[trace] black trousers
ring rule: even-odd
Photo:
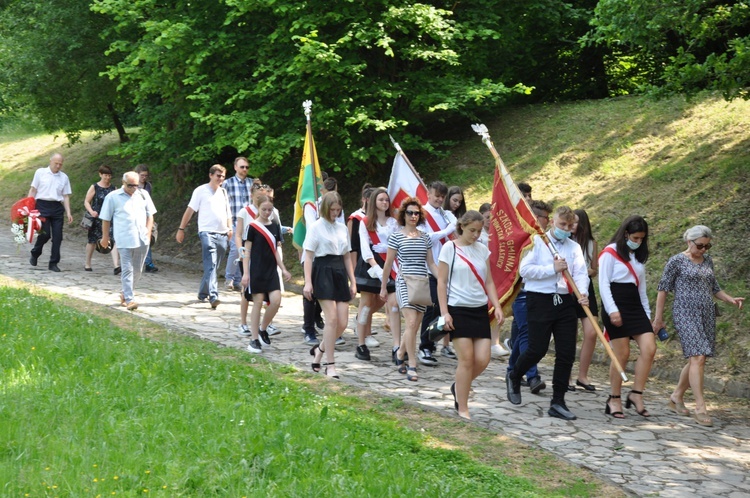
[[[313,300],[311,301],[303,297],[303,328],[306,335],[316,335],[315,318],[320,316],[322,311],[317,299],[313,295]]]
[[[531,292],[527,292],[528,327],[529,341],[528,349],[519,357],[510,378],[517,380],[532,366],[539,362],[547,354],[551,337],[555,338],[555,362],[552,382],[553,386],[553,393],[552,402],[564,402],[564,398],[568,385],[576,350],[577,317],[574,305],[575,299],[573,295],[546,294]]]
[[[43,247],[51,238],[52,242],[51,254],[49,264],[57,264],[61,258],[60,252],[63,235],[63,227],[66,213],[62,202],[52,201],[36,200],[36,209],[40,212],[40,216],[46,218],[42,223],[41,231],[37,235],[36,241],[30,253],[37,258],[42,255]]]
[[[420,340],[419,350],[428,349],[435,352],[435,343],[429,339],[429,333],[427,332],[427,328],[433,319],[440,315],[440,311],[437,294],[437,279],[430,274],[429,279],[430,294],[433,305],[426,308],[421,325]]]

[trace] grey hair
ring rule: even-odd
[[[712,239],[712,232],[710,228],[706,226],[702,225],[697,225],[690,228],[684,233],[683,238],[686,241],[693,241],[698,239],[704,237]]]
[[[139,179],[139,174],[134,171],[128,171],[123,174],[122,180],[124,184],[127,183],[128,183],[127,177],[130,176],[134,177],[135,179]]]

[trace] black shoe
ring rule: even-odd
[[[157,267],[156,267],[152,264],[145,266],[145,272],[150,273],[154,273],[159,271]]]
[[[270,346],[271,344],[271,340],[266,330],[259,330],[259,338],[261,342],[262,346]]]
[[[364,345],[357,346],[356,350],[355,355],[356,358],[364,361],[370,361],[371,359],[369,348],[366,345],[362,344]]]
[[[314,321],[316,328],[321,331],[324,329],[325,324],[323,320],[322,316],[317,316]]]
[[[49,268],[50,271],[55,272],[59,272],[61,271],[57,265],[57,264],[52,263],[54,264],[50,264],[48,268]]]
[[[120,275],[122,270],[120,266],[118,266],[114,268],[113,272],[115,276]]]
[[[552,403],[548,412],[551,417],[560,418],[566,420],[575,420],[578,418],[573,413],[568,410],[567,406],[563,403]]]
[[[315,334],[314,333],[312,334],[305,334],[304,343],[311,346],[315,346],[320,344],[320,342],[317,338]]]
[[[529,380],[529,384],[530,390],[532,394],[538,394],[542,390],[546,389],[546,383],[542,380],[540,376],[536,376]]]
[[[512,404],[519,405],[522,400],[520,388],[520,381],[516,380],[513,380],[509,372],[506,376],[506,383],[507,395],[508,399]]]
[[[39,257],[32,254],[31,253],[29,261],[31,266],[37,266],[38,258]]]
[[[596,391],[595,385],[591,384],[586,384],[580,381],[581,380],[576,380],[576,385],[582,387],[584,390],[589,391]]]
[[[250,353],[261,353],[262,351],[262,347],[259,340],[255,339],[256,340],[251,340],[247,348]]]
[[[422,349],[418,351],[417,356],[420,363],[427,366],[436,366],[438,362],[437,361],[432,354],[432,351],[429,349]]]

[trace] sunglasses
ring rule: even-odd
[[[709,250],[712,248],[712,244],[711,243],[705,244],[699,244],[694,241],[692,241],[695,246],[698,250]]]
[[[240,169],[246,170],[249,169],[249,166],[238,166],[239,170]]]
[[[252,189],[256,190],[258,189],[267,190],[271,190],[271,188],[269,185],[265,184],[259,184],[255,183],[257,184],[253,184]]]
[[[405,213],[405,215],[410,216],[418,216],[422,213],[419,211],[406,210]]]
[[[136,188],[140,185],[136,184],[126,184],[127,187],[132,188]]]

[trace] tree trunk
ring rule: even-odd
[[[120,143],[124,143],[129,141],[129,137],[126,132],[124,126],[121,121],[118,114],[115,109],[113,103],[108,103],[107,106],[113,120],[116,129],[118,133]]]

